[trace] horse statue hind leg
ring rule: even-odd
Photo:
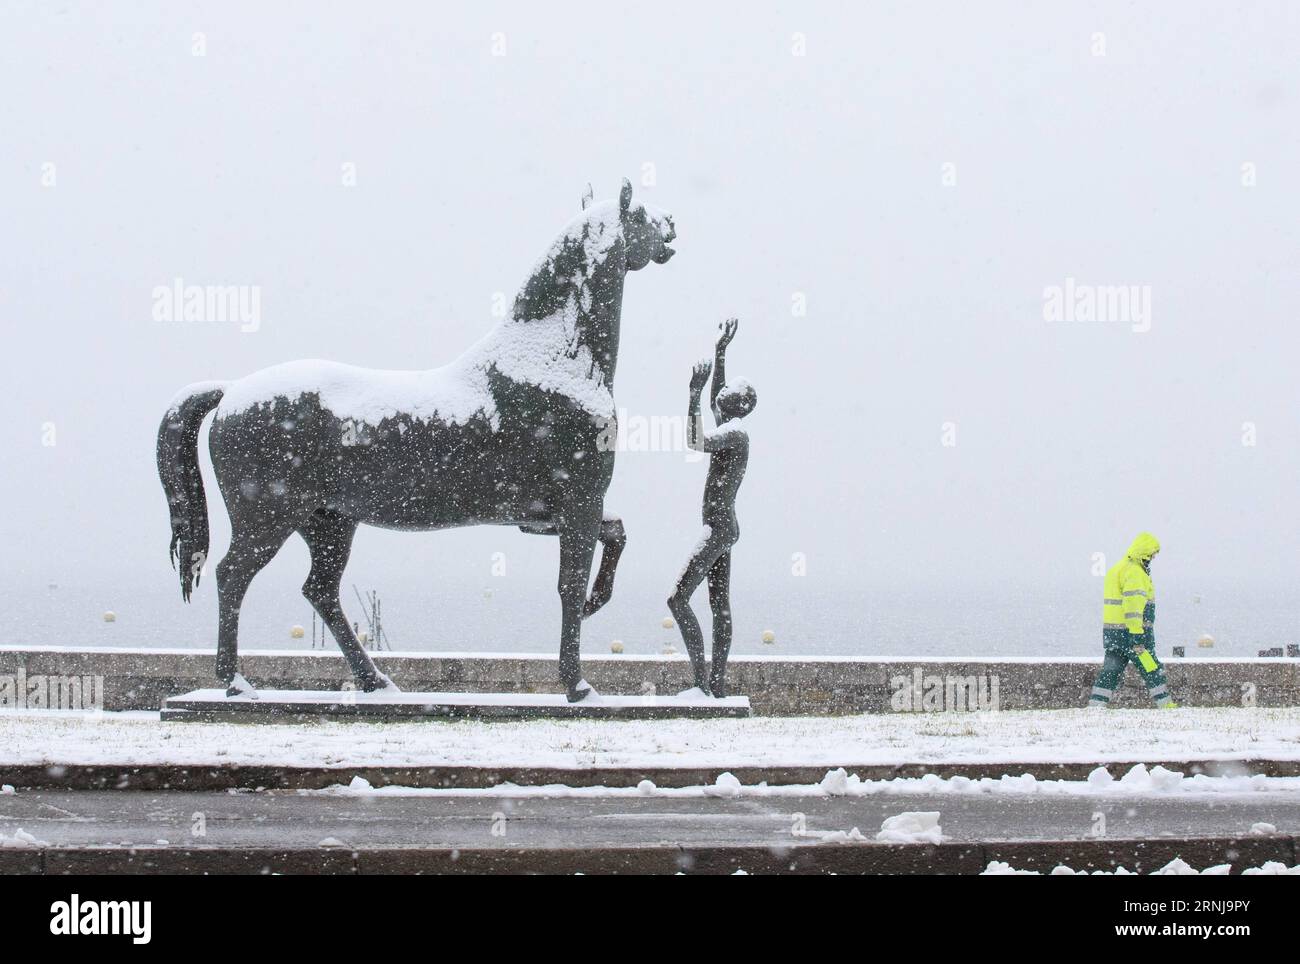
[[[300,508],[313,502],[309,491],[302,500],[271,498],[242,459],[243,447],[222,445],[222,429],[214,424],[213,461],[231,521],[231,544],[216,568],[219,604],[216,676],[229,695],[256,695],[238,670],[238,630],[241,605],[253,578],[269,563],[290,536],[297,530],[308,546],[313,564],[302,591],[334,636],[361,690],[395,689],[391,681],[376,669],[343,615],[339,590],[357,523],[321,507],[313,511]],[[208,524],[205,494],[197,457],[198,428],[206,414],[218,405],[226,390],[222,385],[207,383],[183,391],[162,421],[158,436],[158,466],[171,509],[173,537],[171,550],[174,564],[178,562],[182,595],[187,601],[203,570],[208,550]]]
[[[329,629],[344,655],[355,678],[364,692],[384,689],[394,691],[398,689],[387,676],[377,670],[343,613],[340,594],[342,576],[347,564],[358,523],[327,509],[318,509],[298,531],[308,546],[311,557],[311,568],[301,592]]]

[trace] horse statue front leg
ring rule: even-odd
[[[611,599],[618,562],[626,543],[626,536],[622,521],[619,517],[607,514],[602,521],[598,536],[601,547],[600,563],[596,578],[583,609],[583,618],[586,619],[601,609]]]
[[[607,513],[601,523],[597,538],[601,546],[600,564],[593,586],[584,603],[582,615],[586,619],[604,607],[611,598],[619,559],[626,544],[625,530],[621,518]],[[554,536],[558,535],[558,529],[554,523],[538,523],[518,526],[523,533]]]

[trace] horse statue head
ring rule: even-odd
[[[672,216],[667,212],[639,201],[633,204],[631,183],[624,178],[618,202],[618,214],[623,229],[628,271],[638,271],[652,261],[657,264],[665,264],[676,252],[668,243],[677,237]],[[582,201],[583,211],[591,210],[593,193],[589,183]],[[612,207],[613,202],[604,202]]]
[[[601,371],[594,373],[595,381],[611,387],[617,357],[624,279],[628,271],[639,271],[650,263],[665,264],[676,254],[670,243],[677,235],[670,213],[633,199],[631,182],[624,178],[618,199],[594,202],[590,184],[582,197],[582,213],[567,225],[534,266],[515,298],[510,321],[525,323],[565,318],[572,356],[585,346]]]
[[[512,315],[515,320],[534,320],[550,316],[575,295],[581,303],[583,290],[590,291],[593,287],[621,281],[625,272],[642,270],[648,263],[665,264],[676,253],[669,243],[677,237],[673,219],[669,213],[632,199],[632,184],[624,178],[619,198],[593,203],[591,185],[587,187],[582,199],[582,214],[568,224],[535,265],[515,299]]]

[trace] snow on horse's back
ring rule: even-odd
[[[515,299],[511,317],[498,323],[460,357],[441,368],[408,371],[373,369],[325,360],[300,360],[269,367],[227,384],[215,417],[220,419],[272,404],[278,397],[291,401],[313,393],[321,406],[343,421],[376,425],[402,414],[420,421],[438,420],[460,426],[479,415],[495,428],[498,422],[497,405],[489,386],[489,372],[567,396],[595,417],[613,418],[614,403],[608,379],[581,335],[582,317],[593,308],[592,285],[621,238],[618,202],[610,201],[592,206],[570,222],[537,262]],[[643,205],[648,218],[664,221],[669,216]],[[546,299],[535,296],[536,291],[547,291]]]

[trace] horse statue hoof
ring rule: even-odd
[[[362,684],[362,690],[365,692],[375,692],[379,691],[395,693],[401,693],[400,688],[385,674],[376,671],[374,679],[367,681]]]
[[[585,678],[567,689],[566,696],[567,702],[572,703],[576,703],[582,701],[592,695],[595,692]]]
[[[253,686],[241,674],[236,673],[228,685],[225,694],[227,698],[238,697],[244,697],[254,700],[260,699]]]

